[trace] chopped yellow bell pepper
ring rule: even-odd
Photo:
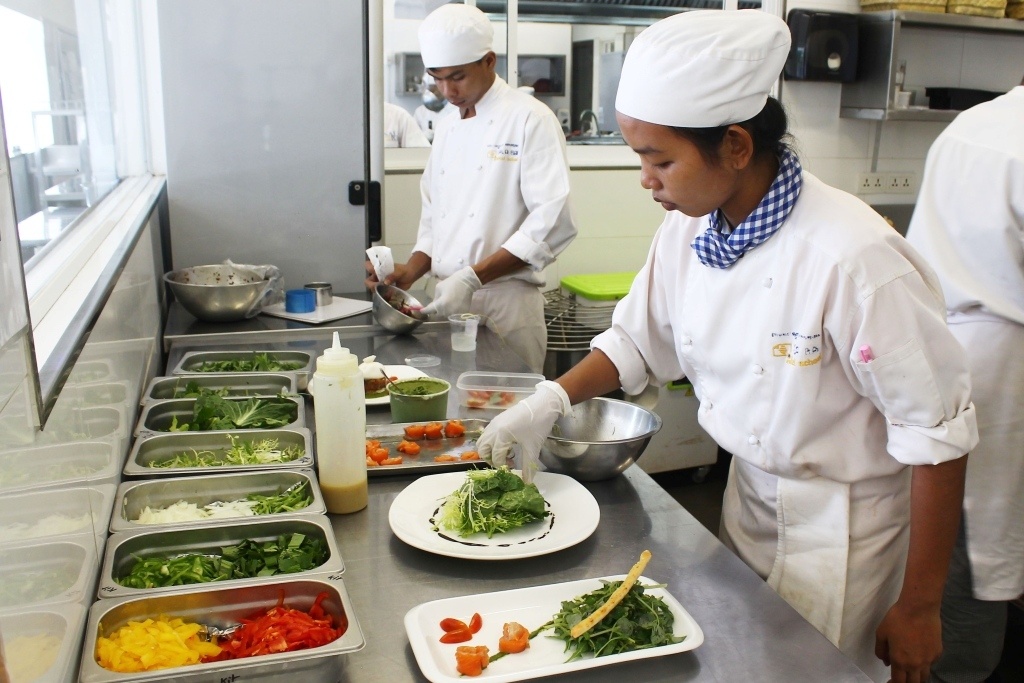
[[[183,666],[201,662],[204,657],[214,657],[222,651],[216,644],[201,639],[197,634],[204,628],[198,623],[185,623],[181,618],[170,619],[161,614],[157,619],[147,619],[141,622],[131,621],[107,637],[98,637],[95,657],[100,666],[113,671],[128,673]]]

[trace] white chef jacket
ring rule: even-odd
[[[1024,592],[1024,359],[1024,86],[1017,86],[1007,94],[963,112],[939,135],[928,154],[921,190],[908,233],[908,239],[934,267],[946,297],[951,330],[969,352],[981,440],[968,461],[964,503],[967,543],[975,598],[987,600],[1010,600]]]
[[[439,111],[434,111],[423,105],[418,106],[413,112],[413,116],[417,124],[427,139],[432,141],[437,127],[438,120],[453,113],[458,113],[458,108],[446,101],[444,107]]]
[[[413,116],[400,106],[389,103],[384,103],[384,148],[411,147],[429,147],[430,143],[419,127]]]
[[[455,115],[441,117],[421,183],[422,210],[415,250],[431,257],[433,275],[443,279],[466,266],[475,264],[503,247],[530,266],[496,280],[520,279],[538,287],[545,285],[542,272],[577,234],[569,206],[569,175],[564,136],[555,114],[543,103],[508,86],[499,76],[475,107],[476,115],[468,120]]]
[[[873,631],[897,596],[906,554],[909,513],[908,465],[934,464],[962,457],[977,441],[965,353],[946,328],[941,293],[930,269],[910,246],[863,202],[804,173],[801,193],[782,229],[726,270],[702,266],[690,244],[709,222],[671,211],[656,235],[646,263],[614,313],[612,327],[591,342],[613,360],[626,393],[638,394],[651,378],[660,384],[686,375],[700,400],[698,421],[719,444],[735,456],[723,507],[723,536],[788,601],[864,669],[881,680],[887,676],[873,653]],[[869,346],[870,363],[860,359],[860,348]]]

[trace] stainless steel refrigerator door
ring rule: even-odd
[[[364,2],[328,0],[159,0],[158,12],[166,142],[169,210],[174,268],[222,262],[227,257],[238,263],[274,264],[283,271],[286,287],[295,288],[312,281],[331,282],[336,292],[362,290],[364,251],[367,245],[366,208],[348,203],[348,182],[366,179]]]

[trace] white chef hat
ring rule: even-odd
[[[422,23],[418,31],[422,59],[426,68],[442,68],[462,65],[476,62],[493,49],[493,27],[483,12],[476,7],[462,4],[445,4],[430,13]]]
[[[657,22],[641,32],[629,47],[622,69],[616,100],[616,110],[635,119],[666,126],[702,128],[723,126],[749,120],[760,112],[786,61],[791,41],[788,25],[779,17],[757,10],[699,10],[677,14]]]

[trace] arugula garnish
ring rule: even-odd
[[[504,532],[544,518],[549,515],[544,498],[534,484],[525,484],[521,478],[505,467],[494,470],[472,470],[468,472],[465,482],[444,501],[439,517],[440,526],[464,536],[484,531],[490,539],[494,534]]]

